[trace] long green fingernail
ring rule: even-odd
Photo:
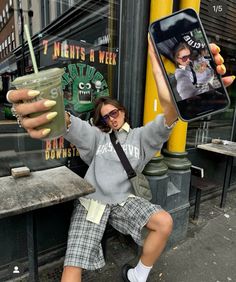
[[[49,134],[51,130],[52,129],[49,128],[45,129],[42,131],[42,135],[45,136]]]
[[[221,51],[220,47],[216,45],[217,51],[220,52],[221,52]]]
[[[224,61],[223,57],[220,57],[220,61],[222,65],[224,62]]]
[[[221,65],[221,68],[223,72],[226,72],[226,67],[223,65]]]
[[[49,107],[55,106],[56,105],[56,101],[50,100],[48,100],[44,102],[44,106]]]
[[[47,114],[46,118],[47,116],[47,120],[51,120],[56,117],[58,113],[56,112],[49,112],[51,113]]]
[[[34,97],[40,94],[40,91],[36,90],[29,90],[28,92],[28,96],[33,97]]]
[[[234,75],[230,77],[232,77],[232,80],[235,80],[236,77]]]

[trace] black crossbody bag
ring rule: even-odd
[[[127,174],[128,178],[131,182],[136,196],[138,196],[146,199],[150,201],[152,198],[152,194],[150,188],[149,183],[145,176],[141,173],[137,172],[137,174],[132,167],[120,144],[116,137],[114,132],[112,131],[110,135],[111,142],[123,166]]]

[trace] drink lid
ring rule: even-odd
[[[50,80],[52,78],[54,79],[58,77],[61,77],[64,72],[64,69],[60,68],[53,68],[51,69],[43,70],[37,73],[34,73],[16,78],[12,83],[14,86],[21,85],[33,84],[36,83]]]

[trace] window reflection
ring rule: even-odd
[[[37,12],[35,2],[28,1],[34,13],[32,24],[33,44],[39,70],[55,67],[64,68],[65,72],[62,78],[62,84],[64,92],[64,100],[66,109],[85,120],[90,120],[93,109],[93,102],[96,97],[103,95],[116,95],[117,85],[119,46],[118,36],[119,32],[119,1],[51,1],[45,0],[40,2],[39,9],[43,9],[43,14]],[[23,59],[21,46],[17,47],[12,55],[12,61],[16,60],[11,66],[16,68],[12,71],[6,66],[6,72],[1,74],[0,93],[0,176],[9,175],[11,167],[27,166],[34,171],[62,165],[66,165],[82,176],[86,168],[79,157],[79,153],[73,144],[69,144],[63,137],[46,142],[29,138],[24,129],[19,128],[11,112],[11,106],[6,100],[6,94],[11,85],[11,81],[21,74],[22,61],[24,58],[26,75],[33,71],[31,59],[26,44],[25,55]],[[19,35],[16,31],[11,37],[18,39]],[[19,8],[22,3],[18,2]]]

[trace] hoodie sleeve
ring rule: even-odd
[[[85,161],[88,166],[91,162],[96,150],[99,138],[102,133],[99,129],[95,127],[90,125],[87,121],[84,121],[79,118],[72,115],[71,116],[71,125],[69,130],[64,136],[64,138],[70,142],[78,148],[81,157],[83,161]]]
[[[143,150],[144,160],[145,164],[150,161],[151,158],[159,151],[160,151],[163,145],[168,139],[172,129],[172,127],[168,127],[165,123],[165,118],[163,114],[160,114],[152,121],[148,123],[144,126],[140,128],[141,132],[140,131],[141,144],[142,152]]]

